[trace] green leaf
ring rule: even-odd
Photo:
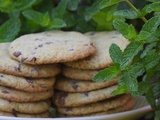
[[[144,67],[142,63],[136,63],[132,64],[130,67],[129,65],[129,70],[131,70],[135,75],[136,73],[137,78],[138,77],[143,75],[145,71]]]
[[[126,9],[128,10],[121,10],[114,12],[115,17],[116,16],[120,16],[123,17],[127,19],[135,19],[139,17],[140,16],[135,10],[131,9]]]
[[[10,6],[13,1],[14,0],[0,0],[0,10],[1,8],[5,8],[9,6]]]
[[[116,63],[121,63],[122,55],[122,51],[118,45],[114,44],[112,44],[109,49],[110,57],[111,57],[113,62]]]
[[[150,83],[147,81],[142,81],[138,82],[138,93],[136,94],[141,95],[142,95],[146,93],[150,88]]]
[[[146,96],[147,100],[154,110],[154,107],[156,110],[156,103],[155,99],[156,100],[151,86],[147,92],[146,91]]]
[[[120,66],[122,70],[123,69],[131,63],[135,55],[137,55],[143,48],[143,44],[136,42],[131,42],[125,49],[122,55],[122,58]]]
[[[151,4],[149,4],[145,6],[142,10],[143,15],[146,15],[147,13],[156,12],[160,12],[160,2],[154,2]]]
[[[157,65],[160,61],[160,57],[158,53],[157,54],[154,50],[150,50],[152,51],[149,51],[146,55],[143,60],[144,65],[146,69],[146,70],[151,69]]]
[[[93,17],[96,13],[100,11],[99,6],[99,5],[101,1],[102,0],[97,0],[91,5],[93,6],[91,6],[87,8],[86,7],[85,14],[85,20],[88,21],[92,18],[92,15]]]
[[[152,34],[149,32],[141,30],[137,38],[135,39],[138,41],[146,40],[150,37],[151,37]]]
[[[17,36],[19,31],[20,31],[20,28],[21,24],[19,19],[11,19],[7,21],[0,26],[0,41],[11,41]]]
[[[44,27],[49,25],[48,24],[50,23],[50,18],[48,13],[43,14],[39,12],[31,10],[27,10],[23,12],[23,15],[27,18],[42,26]]]
[[[78,8],[78,3],[79,5],[80,0],[67,0],[69,1],[68,4],[68,9],[74,11]]]
[[[119,81],[118,85],[120,86],[118,88],[115,92],[114,90],[114,94],[119,94],[129,92],[133,94],[135,94],[138,90],[138,82],[136,78],[136,76],[133,72],[129,71],[125,71],[122,75],[122,76]]]
[[[156,17],[153,17],[146,22],[143,26],[136,40],[139,41],[143,40],[147,40],[147,38],[151,37],[151,36],[157,29],[160,24],[160,17],[158,16],[154,16]]]
[[[51,20],[48,26],[47,27],[47,28],[52,29],[59,29],[66,26],[66,24],[62,19],[56,18],[52,20]]]
[[[150,19],[143,25],[142,30],[142,31],[146,31],[151,33],[155,32],[157,28],[160,24],[160,16],[157,16],[153,17]]]
[[[160,112],[160,110],[156,110],[155,113],[155,115],[154,120],[159,120],[160,120],[159,118]]]
[[[17,1],[13,1],[11,5],[10,3],[10,7],[9,5],[7,9],[6,8],[0,9],[4,12],[12,13],[15,12],[19,12],[26,9],[31,7],[36,4],[40,2],[40,0],[15,0]]]
[[[54,18],[58,18],[63,19],[64,15],[66,11],[67,6],[69,1],[67,0],[61,0],[57,7],[54,9],[52,15],[53,13]]]
[[[114,66],[109,66],[109,67],[104,69],[100,71],[94,76],[93,80],[99,82],[105,81],[109,80],[118,76],[121,72],[119,68],[119,65],[118,64],[114,64]]]
[[[98,31],[113,30],[113,20],[116,19],[114,15],[113,17],[113,14],[116,10],[117,12],[118,7],[117,9],[118,6],[116,5],[112,5],[114,6],[111,6],[101,10],[95,14],[92,18],[96,23],[97,25],[97,29]]]
[[[101,10],[102,9],[106,7],[111,6],[118,3],[125,1],[126,0],[102,0],[102,1],[99,6]]]
[[[156,47],[157,43],[153,43],[146,45],[146,46],[141,55],[140,54],[140,58],[144,58],[147,54],[149,51],[155,47]]]
[[[114,20],[113,22],[113,26],[126,38],[130,40],[134,40],[137,36],[135,28],[134,29],[133,25],[129,25],[123,21],[121,20]]]

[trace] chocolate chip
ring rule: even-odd
[[[45,84],[40,84],[40,87],[45,88],[47,88]]]
[[[88,97],[89,96],[89,92],[85,92],[84,95]]]
[[[4,75],[0,75],[0,77],[4,77]]]
[[[72,108],[67,107],[66,109],[65,107],[66,111],[72,111]]]
[[[3,89],[1,92],[5,94],[8,94],[9,92],[7,90]]]
[[[33,86],[32,84],[32,88],[35,88],[34,84]]]
[[[31,84],[33,84],[33,79],[31,78],[26,78],[26,81]]]
[[[22,56],[21,62],[23,63],[27,58],[23,58]]]
[[[76,81],[72,81],[71,85],[74,90],[77,90],[79,86],[78,86]]]
[[[58,103],[61,105],[64,105],[65,103],[65,99],[68,95],[68,93],[63,92],[61,93],[60,94],[58,99]]]
[[[31,63],[32,61],[35,62],[36,61],[36,57],[34,57],[31,59]]]
[[[74,49],[69,49],[69,51],[74,51]]]
[[[20,64],[19,62],[18,67],[14,67],[14,70],[20,72],[21,72],[21,62]]]
[[[94,35],[96,33],[94,32],[90,32],[89,35]]]
[[[16,118],[17,116],[17,114],[15,109],[14,108],[12,109],[12,113]]]
[[[19,57],[21,54],[21,52],[17,51],[16,51],[12,54],[16,57]]]
[[[35,41],[42,41],[42,39],[40,39],[36,38]]]
[[[39,44],[41,45],[38,45],[38,47],[43,47],[43,44]]]
[[[44,44],[52,44],[54,42],[47,42]]]

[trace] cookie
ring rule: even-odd
[[[16,60],[26,63],[31,64],[46,64],[63,62],[72,61],[84,58],[89,56],[95,53],[96,50],[94,46],[92,40],[91,42],[90,38],[78,32],[72,32],[54,31],[48,31],[50,32],[45,32],[32,34],[24,35],[18,38],[12,42],[9,48],[9,52],[11,57]]]
[[[119,77],[117,78],[115,78],[111,80],[103,82],[86,81],[82,80],[78,80],[62,77],[58,77],[55,84],[54,88],[61,91],[70,92],[87,92],[95,90],[100,89],[114,85],[118,83]]]
[[[72,79],[83,80],[92,80],[95,74],[96,74],[100,71],[98,70],[86,70],[78,69],[63,65],[62,72],[63,75],[67,77]]]
[[[109,49],[109,48],[113,42],[114,43],[117,44],[123,51],[129,43],[130,42],[121,35],[121,34],[116,31],[112,31],[108,32],[104,31],[102,32],[90,32],[85,34],[90,37],[93,41],[95,43],[96,49],[96,53],[93,55],[84,59],[75,61],[73,62],[69,62],[65,63],[65,65],[70,66],[74,68],[83,69],[102,69],[107,67],[111,65],[112,65],[112,59],[110,58]]]
[[[49,78],[37,78],[39,79],[33,78],[27,78],[21,77],[5,74],[0,73],[0,85],[3,86],[4,86],[20,90],[28,92],[40,92],[45,91],[51,89],[53,89],[53,86],[55,82],[55,77]]]
[[[16,117],[29,118],[49,118],[50,116],[49,117],[49,112],[47,112],[36,114],[31,114],[19,113],[15,111],[10,112],[12,113],[0,111],[0,116],[5,116]]]
[[[135,103],[135,100],[133,99],[129,100],[128,102],[123,105],[113,109],[110,109],[104,112],[99,112],[90,114],[82,115],[69,115],[60,113],[59,116],[60,117],[76,117],[91,116],[95,116],[102,115],[113,114],[126,111],[130,110],[134,107]]]
[[[9,112],[13,112],[26,113],[33,114],[42,113],[48,111],[49,107],[50,107],[50,105],[49,101],[45,100],[47,101],[32,102],[27,103],[19,102],[15,102],[3,99],[0,98],[0,111]]]
[[[60,69],[61,71],[59,64],[43,65],[38,65],[36,66],[23,64],[22,62],[19,62],[15,60],[11,59],[8,53],[8,48],[10,44],[11,43],[0,43],[0,59],[1,57],[0,62],[0,73],[10,74],[12,75],[28,77],[36,78],[49,77],[53,77],[60,73]]]
[[[69,115],[82,115],[94,113],[107,111],[107,110],[116,108],[117,107],[121,106],[126,103],[131,99],[131,96],[128,94],[124,94],[126,95],[122,95],[107,99],[99,102],[88,104],[83,106],[75,107],[58,107],[58,112]]]
[[[11,88],[0,86],[0,98],[6,99],[11,101],[20,102],[30,102],[44,100],[52,97],[53,95],[53,89],[42,92],[38,92],[34,93],[27,92],[13,89]]]
[[[70,107],[79,106],[87,104],[92,103],[103,100],[109,98],[116,96],[112,94],[111,93],[119,87],[116,85],[112,86],[107,88],[101,89],[94,91],[79,93],[75,93],[61,92],[57,92],[54,97],[55,97],[54,102],[56,106],[66,107]]]

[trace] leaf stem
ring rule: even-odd
[[[128,0],[125,0],[126,3],[133,9],[140,15],[141,14],[139,10]],[[145,22],[147,22],[147,20],[144,16],[142,17],[140,18]]]

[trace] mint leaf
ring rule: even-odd
[[[97,1],[93,3],[92,6],[91,6],[87,8],[86,7],[85,14],[85,20],[88,21],[92,18],[92,16],[96,14],[96,13],[100,11],[99,6],[99,5],[101,1],[102,0],[95,0]]]
[[[135,28],[134,29],[133,25],[129,25],[123,21],[121,20],[114,20],[113,22],[113,26],[126,38],[130,40],[132,40],[136,38],[137,36]]]
[[[145,65],[146,70],[150,69],[154,67],[159,63],[160,59],[159,53],[158,55],[155,51],[156,50],[152,50],[150,51],[146,54],[146,55],[143,60],[143,64]]]
[[[19,19],[11,19],[7,21],[0,26],[0,42],[8,41],[12,41],[18,34],[18,33],[20,30],[21,23]]]
[[[138,84],[138,92],[137,93],[138,95],[142,95],[148,91],[150,87],[150,83],[147,81],[140,81]]]
[[[48,26],[49,22],[50,22],[50,18],[48,13],[43,14],[39,12],[32,10],[27,10],[23,12],[23,15],[27,18],[42,26],[44,26],[42,27]]]
[[[141,55],[140,54],[140,58],[144,58],[150,50],[152,50],[155,46],[156,48],[157,43],[152,43],[148,45],[147,44]]]
[[[160,2],[153,2],[153,3],[145,6],[142,10],[143,15],[146,15],[147,13],[156,12],[160,12]]]
[[[78,8],[78,3],[79,5],[80,0],[69,0],[68,5],[68,9],[74,11]]]
[[[1,8],[5,8],[9,6],[10,6],[13,0],[0,0],[0,10]]]
[[[110,57],[111,57],[113,62],[116,63],[121,63],[122,53],[122,51],[118,45],[114,44],[112,44],[109,49]]]
[[[63,19],[64,15],[66,11],[67,6],[69,1],[67,0],[61,0],[57,7],[53,10],[53,14],[52,12],[54,18],[58,18]]]
[[[136,63],[132,64],[130,67],[129,65],[129,70],[133,72],[135,75],[136,73],[137,78],[138,77],[143,75],[145,71],[144,66],[142,63]]]
[[[143,26],[136,40],[138,41],[147,40],[147,38],[151,37],[151,36],[157,29],[160,24],[160,17],[158,16],[154,16],[156,17],[153,17],[146,22]]]
[[[101,10],[102,9],[106,7],[111,6],[118,3],[125,1],[126,0],[102,0],[102,1],[99,6]]]
[[[11,0],[13,1],[11,5],[10,3],[10,7],[9,5],[6,10],[6,8],[1,9],[2,12],[12,13],[15,12],[19,12],[28,8],[29,8],[34,5],[40,2],[40,0],[17,0],[15,1]]]
[[[137,12],[132,9],[127,10],[129,9],[125,10],[121,10],[114,12],[115,17],[116,16],[120,16],[128,19],[135,19],[139,17],[140,16]]]
[[[120,66],[122,70],[123,69],[130,64],[136,54],[137,55],[143,48],[143,44],[136,42],[131,42],[124,50],[123,55],[122,53],[122,58]]]
[[[147,92],[146,91],[146,96],[147,100],[154,110],[154,107],[156,110],[156,103],[155,99],[156,100],[151,86]]]
[[[112,93],[117,94],[127,93],[130,92],[130,93],[135,94],[138,90],[138,82],[136,78],[136,76],[133,72],[129,71],[125,71],[120,79],[118,84],[119,86],[117,90]]]
[[[114,66],[109,66],[109,67],[104,69],[100,71],[94,76],[93,81],[95,81],[100,82],[109,80],[118,76],[120,73],[119,65],[118,64],[114,64]]]
[[[56,18],[52,20],[51,20],[48,26],[47,27],[47,28],[52,29],[58,29],[66,26],[66,24],[62,19]]]
[[[141,30],[144,31],[152,33],[156,31],[157,28],[160,24],[160,16],[156,16],[154,17],[153,17],[146,22],[143,26]]]
[[[107,30],[108,31],[109,30],[113,30],[113,20],[116,18],[113,16],[113,12],[116,11],[117,11],[118,7],[117,9],[117,5],[113,5],[113,6],[108,7],[102,10],[101,10],[95,14],[92,18],[96,23],[97,25],[97,29],[98,31]]]

